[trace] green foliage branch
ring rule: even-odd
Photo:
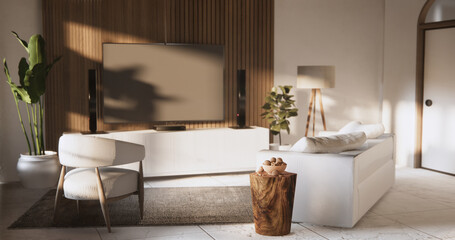
[[[265,99],[265,103],[261,108],[265,110],[261,115],[263,119],[266,119],[270,125],[270,130],[273,135],[279,135],[279,143],[281,146],[281,130],[286,130],[289,135],[290,131],[290,125],[289,118],[294,117],[298,115],[298,110],[295,106],[295,100],[293,100],[294,95],[290,95],[290,91],[292,88],[292,86],[283,86],[273,87],[270,93],[269,92]],[[282,91],[279,93],[278,89]]]

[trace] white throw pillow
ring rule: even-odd
[[[338,133],[344,134],[346,133],[350,133],[362,131],[365,132],[367,138],[370,139],[376,138],[384,134],[384,127],[382,123],[374,124],[362,124],[361,122],[357,121],[352,121],[339,130]]]
[[[354,132],[356,133],[344,134],[340,134],[322,137],[303,137],[298,141],[291,147],[290,151],[298,152],[313,153],[337,153],[349,150],[360,148],[364,144],[366,140],[366,136],[364,132]]]

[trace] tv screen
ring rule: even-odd
[[[224,120],[224,51],[223,46],[215,45],[174,45],[152,44],[112,44],[104,43],[103,48],[103,70],[102,75],[103,97],[103,114],[104,122],[111,123],[150,122],[165,121],[219,121]]]

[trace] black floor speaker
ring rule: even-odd
[[[97,116],[96,112],[97,108],[96,83],[97,77],[97,73],[95,69],[89,69],[88,72],[88,76],[89,96],[89,127],[90,133],[96,133],[97,131]]]
[[[237,111],[236,115],[237,123],[237,128],[246,128],[245,123],[246,125],[246,70],[242,69],[238,69],[240,70],[237,70]]]

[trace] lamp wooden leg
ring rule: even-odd
[[[326,125],[324,112],[322,100],[322,94],[320,89],[317,89],[317,93],[319,94],[319,100],[320,108],[321,116],[323,124],[324,130],[325,131],[327,130]]]
[[[141,160],[139,167],[139,173],[138,188],[138,192],[139,192],[138,196],[140,211],[140,216],[141,220],[143,219],[144,205],[144,190],[143,173],[142,162]]]
[[[109,233],[111,232],[110,222],[108,205],[106,199],[103,186],[100,175],[99,169],[95,167],[95,171],[97,176],[97,182],[99,199],[101,207],[103,213],[107,228]]]
[[[314,138],[315,134],[315,125],[316,119],[315,121],[316,111],[316,99],[317,97],[316,90],[313,89],[312,91],[314,91],[313,97],[314,95],[313,104],[314,104],[313,107],[313,128],[312,135]]]
[[[62,197],[63,191],[63,187],[64,179],[66,171],[66,166],[62,166],[57,188],[56,193],[54,204],[54,213],[53,220],[55,223],[57,214],[57,209]]]
[[[308,136],[308,131],[311,118],[311,115],[313,111],[313,108],[312,110],[314,103],[313,105],[314,95],[315,93],[312,89],[311,93],[309,107],[307,118],[306,128],[305,132],[305,136]]]

